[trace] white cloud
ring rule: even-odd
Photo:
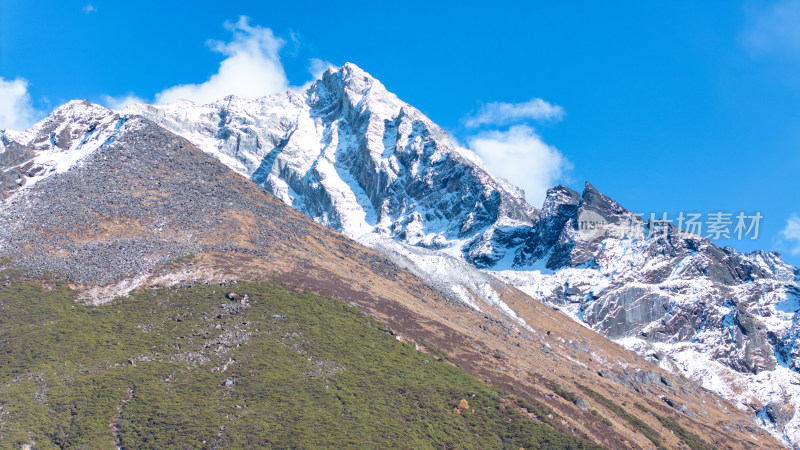
[[[92,13],[97,12],[97,10],[95,6],[91,4],[88,4],[83,7],[83,9],[84,13],[88,14]]]
[[[32,105],[31,97],[28,91],[28,84],[27,80],[21,78],[17,78],[13,80],[7,81],[0,77],[0,129],[14,129],[21,130],[26,128],[33,124],[35,120],[36,112]]]
[[[311,58],[309,65],[309,72],[312,76],[313,81],[321,78],[322,74],[330,68],[336,67],[331,63],[327,61],[316,58]]]
[[[320,79],[325,71],[335,66],[331,63],[327,61],[316,58],[312,58],[309,63],[308,71],[311,76],[311,79],[305,83],[299,86],[291,87],[292,90],[296,92],[305,92],[311,85],[315,81]]]
[[[286,43],[283,39],[276,37],[271,29],[250,25],[248,16],[241,16],[236,23],[226,22],[223,26],[234,34],[230,42],[209,41],[210,48],[224,56],[217,71],[204,82],[195,84],[182,84],[165,89],[155,95],[154,104],[166,104],[179,99],[187,99],[199,104],[214,102],[230,95],[246,98],[257,98],[289,90],[304,91],[330,67],[334,66],[329,62],[315,58],[310,60],[308,69],[313,79],[299,86],[290,86],[279,54]],[[134,93],[129,93],[121,96],[102,95],[101,102],[110,108],[118,111],[131,104],[148,102]],[[292,42],[299,46],[295,36],[291,35]]]
[[[554,186],[562,174],[572,166],[560,151],[544,142],[534,129],[524,125],[516,125],[505,131],[490,131],[479,134],[468,141],[470,148],[480,155],[491,172],[505,178],[525,191],[527,201],[535,206],[540,206],[543,202],[547,189]]]
[[[254,98],[285,91],[289,88],[289,83],[279,57],[279,51],[286,42],[275,36],[270,29],[257,26],[250,26],[248,17],[242,15],[236,23],[227,22],[224,26],[234,34],[232,42],[211,41],[210,45],[213,50],[224,55],[225,59],[221,62],[218,71],[203,83],[178,85],[159,92],[155,97],[156,103],[163,104],[180,99],[187,99],[197,103],[208,103],[232,95],[247,98]]]
[[[103,104],[110,109],[117,111],[121,111],[127,106],[133,104],[139,104],[146,103],[145,100],[139,97],[132,93],[127,94],[122,96],[117,97],[108,95],[103,95],[102,100]]]
[[[800,57],[800,17],[800,0],[782,0],[758,9],[751,10],[748,24],[743,35],[743,41],[745,45],[751,52],[759,54],[776,54],[782,56]]]
[[[520,103],[509,103],[495,102],[484,105],[477,114],[467,119],[465,123],[467,127],[476,127],[482,125],[501,125],[528,120],[560,120],[565,114],[564,109],[560,106],[552,104],[540,98],[535,98],[526,102]]]
[[[786,226],[780,233],[782,238],[787,241],[794,241],[793,247],[790,251],[792,255],[796,255],[800,254],[800,217],[793,213],[787,220]]]

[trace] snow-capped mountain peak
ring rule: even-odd
[[[183,136],[298,209],[322,223],[354,237],[373,232],[393,237],[407,243],[432,248],[454,248],[457,254],[464,243],[506,219],[528,222],[537,211],[525,202],[521,191],[489,173],[471,151],[453,145],[445,132],[415,108],[400,100],[377,80],[355,65],[349,63],[337,69],[328,69],[302,96],[291,92],[250,100],[231,98],[201,106],[181,102],[163,106],[135,105],[125,112],[141,114]]]
[[[418,110],[400,99],[365,71],[350,63],[327,71],[303,93],[288,92],[250,100],[231,96],[204,106],[181,100],[167,105],[134,105],[119,114],[84,102],[70,102],[27,131],[0,133],[1,192],[13,192],[26,177],[29,184],[50,173],[68,170],[86,154],[103,149],[125,125],[126,118],[138,114],[183,137],[314,220],[368,244],[437,285],[472,308],[489,305],[513,319],[515,313],[499,302],[490,281],[470,284],[462,269],[468,264],[572,315],[575,319],[667,368],[690,376],[748,410],[774,434],[800,445],[800,394],[800,346],[800,289],[797,269],[783,262],[777,253],[755,252],[744,254],[660,222],[647,223],[587,182],[581,193],[560,185],[549,190],[540,212],[525,201],[522,191],[490,173],[471,150],[455,145],[444,131]],[[769,411],[793,411],[779,419]]]

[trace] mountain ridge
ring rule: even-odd
[[[411,274],[391,258],[353,242],[286,205],[189,142],[142,117],[128,116],[112,143],[82,158],[66,172],[53,172],[4,201],[0,214],[0,253],[11,256],[12,272],[45,279],[46,286],[68,286],[79,291],[79,299],[106,309],[126,301],[126,294],[147,296],[156,291],[274,280],[294,292],[311,291],[345,301],[387,325],[404,342],[425,342],[484,382],[516,393],[527,405],[531,420],[547,420],[556,431],[586,437],[602,445],[647,448],[654,440],[678,447],[682,440],[660,425],[656,416],[666,417],[709,442],[770,442],[768,437],[731,406],[686,379],[674,377],[493,278],[470,277],[465,294],[475,306],[469,306],[461,296],[442,293],[446,289]],[[686,413],[666,406],[658,395],[680,399]],[[607,403],[586,396],[580,386],[589,387]],[[644,405],[656,415],[629,407],[634,401]],[[611,426],[586,409],[592,406]],[[441,256],[427,249],[436,265]]]
[[[168,261],[202,249],[200,260],[216,266],[234,249],[238,259],[270,258],[263,241],[248,241],[260,218],[273,213],[247,213],[250,204],[240,203],[236,214],[211,226],[220,237],[231,226],[250,236],[234,246],[198,248],[195,240],[180,241],[191,226],[164,230],[162,226],[129,220],[134,208],[113,220],[100,219],[104,233],[89,236],[83,247],[72,247],[75,236],[57,230],[58,244],[47,241],[56,256],[40,254],[27,261],[17,236],[35,236],[38,231],[24,229],[25,224],[45,222],[51,228],[64,225],[64,215],[42,214],[26,192],[75,192],[73,186],[47,191],[72,176],[86,182],[82,193],[66,202],[80,204],[81,195],[92,204],[99,199],[84,165],[102,164],[101,176],[125,168],[146,177],[150,167],[129,166],[143,156],[142,149],[163,142],[211,155],[314,220],[383,251],[369,257],[372,264],[406,267],[454,304],[488,315],[508,329],[521,329],[544,320],[545,309],[531,316],[531,304],[520,292],[475,275],[462,279],[431,271],[433,266],[469,270],[461,261],[571,315],[586,326],[613,337],[663,368],[691,376],[742,406],[778,436],[796,440],[797,423],[784,396],[790,394],[793,362],[796,309],[786,303],[792,269],[773,254],[740,255],[693,236],[677,240],[675,230],[648,240],[649,223],[636,222],[640,236],[618,239],[613,220],[599,240],[580,241],[577,225],[578,215],[590,207],[606,219],[618,219],[626,212],[623,207],[588,184],[581,194],[564,187],[551,189],[541,211],[527,204],[521,191],[487,172],[473,153],[453,145],[442,130],[353,65],[327,72],[309,91],[317,97],[286,93],[251,101],[230,97],[207,106],[181,102],[166,106],[136,106],[121,114],[73,101],[27,132],[3,132],[2,156],[14,149],[13,167],[2,167],[20,177],[4,191],[9,197],[0,212],[14,231],[0,237],[0,254],[15,245],[18,263],[40,271],[44,266],[61,274],[74,270],[74,254],[99,252],[114,262],[111,244],[104,254],[94,242],[127,234],[137,237],[125,242],[147,255],[167,240],[178,244],[170,254],[118,263],[119,268],[147,266],[111,280],[101,271],[79,283],[94,286],[96,301],[104,301],[150,283],[172,283],[187,275],[225,279],[225,274],[207,267],[202,275],[194,269],[180,275],[148,276]],[[166,188],[150,177],[141,192],[161,192],[135,197],[140,209],[174,198],[193,204],[215,191],[186,178]],[[717,383],[718,375],[686,366],[689,355],[697,361],[718,362],[733,381]],[[294,263],[310,268],[323,260],[347,256],[304,241],[326,257],[303,262],[308,257],[292,252]],[[176,156],[150,152],[155,167],[174,165]],[[107,159],[119,145],[127,145],[128,156],[110,166]],[[223,176],[220,168],[203,158],[203,170],[189,170],[203,181],[207,167],[215,167],[216,180]],[[776,374],[769,391],[751,390],[765,375]],[[140,233],[150,228],[160,230],[158,238],[144,245]],[[186,138],[192,145],[160,132],[149,120]],[[756,307],[765,294],[772,316],[764,316]],[[382,291],[358,282],[350,276],[347,281],[377,295]],[[193,186],[200,196],[182,197],[181,186]],[[140,136],[137,141],[121,142],[127,129]],[[734,294],[744,299],[733,308],[724,302]],[[124,196],[114,199],[114,208],[130,200]],[[184,223],[209,224],[202,216]],[[226,215],[208,205],[213,217]],[[757,283],[762,290],[747,288],[750,281]],[[769,411],[784,411],[780,419]],[[394,320],[385,311],[377,316]],[[98,114],[80,114],[83,108]],[[65,222],[80,229],[81,223]],[[33,160],[17,162],[33,154]]]
[[[768,303],[776,304],[796,289],[797,281],[781,278],[772,283],[763,281],[772,274],[761,270],[761,263],[749,261],[751,257],[784,273],[793,271],[776,256],[743,255],[717,246],[701,237],[648,239],[651,225],[638,218],[631,219],[638,235],[635,239],[579,242],[576,221],[581,212],[590,210],[611,221],[611,228],[629,211],[588,183],[581,194],[564,187],[548,195],[541,211],[525,203],[521,191],[502,186],[502,181],[490,176],[476,178],[483,185],[475,188],[465,181],[464,190],[496,192],[498,200],[485,201],[483,210],[453,216],[450,211],[474,207],[473,199],[458,199],[401,210],[390,225],[380,227],[377,218],[371,231],[413,246],[424,246],[463,260],[525,290],[536,298],[567,310],[576,319],[635,348],[654,339],[635,335],[648,325],[656,331],[666,312],[679,313],[675,299],[687,299],[683,320],[672,319],[674,330],[663,334],[657,341],[686,342],[704,324],[717,324],[716,334],[703,351],[710,361],[720,361],[735,372],[756,375],[774,370],[781,355],[795,354],[793,332],[797,311],[787,313],[779,322],[767,318],[759,311],[757,297],[744,286],[752,280],[748,272],[758,272]],[[323,114],[360,118],[349,122],[366,126],[365,137],[371,133],[372,154],[380,154],[387,167],[392,156],[403,152],[403,138],[424,142],[432,136],[412,127],[405,133],[401,125],[408,122],[406,105],[391,94],[374,101],[386,89],[366,90],[360,69],[355,76],[358,86],[327,104]],[[403,204],[407,190],[414,190],[414,183],[404,185],[400,194],[373,180],[374,174],[391,173],[378,165],[354,166],[349,160],[330,158],[344,175],[341,182],[352,187],[353,199],[342,211],[357,210],[362,203],[371,206],[395,202]],[[263,186],[316,220],[357,239],[371,224],[357,228],[329,220],[327,215],[309,210],[308,203],[321,202],[316,195],[305,193],[298,177],[290,174],[279,159],[264,161],[274,177],[295,182],[284,196],[278,181]],[[458,155],[469,155],[440,171],[433,165],[433,178],[418,177],[417,183],[434,182],[446,186],[451,178],[482,167],[473,152],[459,148]],[[724,297],[743,291],[742,327],[735,326],[733,339],[724,337],[731,331],[722,325]],[[327,86],[323,93],[330,93],[330,85],[346,91],[348,86],[334,82],[347,81],[354,66],[329,70],[318,83]],[[771,393],[754,395],[767,405],[752,413],[757,415],[773,401],[783,405],[792,388],[776,387]],[[800,442],[800,418],[791,422],[785,434],[781,428],[787,425],[764,421],[777,436],[791,435],[790,442]],[[743,395],[732,394],[715,382],[706,385],[744,403],[759,383],[752,379],[735,383],[748,385]],[[662,310],[638,318],[610,314],[642,299],[640,309]],[[599,286],[617,285],[603,294],[613,294],[607,301],[594,302],[603,291],[589,289],[587,282]],[[582,281],[570,283],[566,274],[559,276],[554,272],[583,270]],[[170,129],[198,143],[203,141],[193,129],[188,133],[174,126]],[[722,350],[711,350],[711,341],[736,348],[732,358]],[[679,369],[672,362],[656,361],[690,376],[699,376],[695,369]],[[205,141],[207,146],[224,150],[230,139]],[[597,264],[598,252],[607,254],[607,271]],[[451,143],[445,135],[432,135],[441,148]],[[641,288],[625,290],[623,284],[630,282],[644,283]],[[152,113],[147,116],[170,128],[172,124]],[[604,250],[605,242],[617,244],[616,254]],[[711,306],[697,312],[691,305],[698,301]],[[521,276],[519,271],[554,276],[548,281],[538,275]],[[301,144],[312,149],[321,147],[311,138]],[[357,142],[351,148],[357,156],[363,147]],[[626,246],[634,246],[638,250],[625,253]],[[430,143],[422,146],[431,150],[439,147]],[[296,136],[287,134],[289,147]],[[672,237],[681,234],[668,226]],[[653,226],[662,231],[664,226],[656,222]],[[327,128],[332,135],[342,130]],[[701,253],[690,258],[696,247]],[[663,290],[670,279],[674,285]],[[357,114],[361,109],[368,110],[368,114]],[[375,113],[368,108],[376,102]],[[703,314],[715,316],[710,322]],[[770,321],[770,329],[760,323]],[[450,224],[441,226],[442,217]],[[607,275],[616,272],[614,281]]]

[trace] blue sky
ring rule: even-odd
[[[65,101],[80,97],[108,105],[132,95],[150,103],[187,92],[215,95],[233,84],[244,84],[268,92],[306,84],[325,62],[337,66],[350,61],[368,71],[402,99],[420,109],[462,143],[476,149],[494,169],[525,188],[534,202],[540,199],[545,185],[562,183],[581,191],[585,179],[635,212],[699,212],[762,213],[760,236],[756,241],[718,241],[744,250],[765,249],[781,251],[789,262],[800,264],[800,90],[800,11],[800,0],[769,2],[545,2],[394,2],[386,5],[338,1],[325,5],[297,2],[113,2],[104,0],[49,2],[37,5],[22,0],[0,0],[0,128],[31,122]],[[252,67],[259,80],[237,80],[237,67]],[[249,59],[248,45],[256,45],[255,61]],[[217,73],[217,84],[211,90],[206,82]],[[250,20],[235,24],[243,14]],[[175,86],[197,84],[181,90]]]

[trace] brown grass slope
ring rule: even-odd
[[[527,408],[532,420],[546,420],[559,430],[586,437],[610,448],[654,448],[656,443],[668,448],[701,448],[704,443],[720,448],[780,448],[780,444],[733,406],[690,381],[668,373],[511,287],[506,288],[502,298],[536,331],[529,333],[504,321],[498,311],[477,312],[446,297],[379,254],[308,219],[182,139],[142,118],[131,118],[115,143],[89,156],[69,172],[42,180],[22,196],[14,196],[0,211],[0,253],[12,256],[15,265],[29,275],[59,277],[82,291],[85,301],[102,302],[136,288],[184,283],[241,280],[276,280],[296,290],[309,290],[349,302],[388,325],[401,338],[421,343],[420,349],[450,361],[486,382],[505,388],[521,401],[508,407]]]

